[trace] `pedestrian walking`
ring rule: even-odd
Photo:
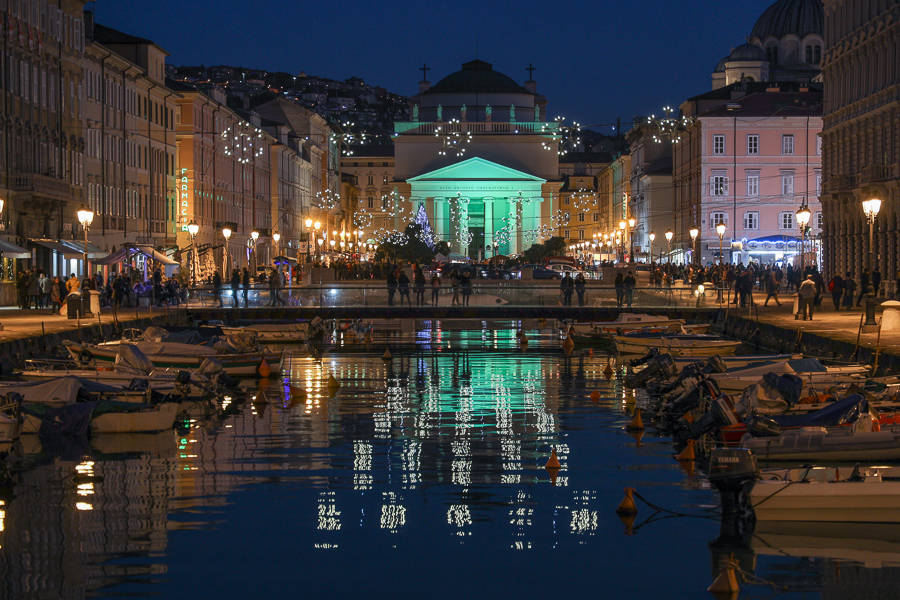
[[[251,285],[249,272],[246,266],[242,270],[241,278],[242,284],[242,291],[244,304],[245,308],[249,308],[248,299],[248,293]]]
[[[799,305],[799,312],[803,320],[807,320],[807,314],[809,320],[813,320],[813,310],[816,293],[816,285],[813,279],[812,275],[807,275],[806,279],[800,286],[798,291]]]
[[[622,307],[624,302],[625,293],[624,288],[624,276],[620,271],[616,276],[614,281],[614,285],[616,296],[617,307]]]
[[[461,279],[459,274],[458,269],[454,269],[451,273],[450,281],[451,279],[452,297],[451,306],[459,305],[460,303],[459,295]]]
[[[233,308],[238,307],[239,301],[238,297],[241,281],[241,276],[240,271],[236,268],[234,268],[231,275],[230,284],[232,291],[232,304]]]
[[[586,281],[583,273],[579,273],[576,277],[574,282],[576,294],[578,295],[578,302],[579,306],[584,306],[585,299],[586,285]]]
[[[567,271],[565,275],[562,279],[560,285],[560,289],[563,297],[562,302],[562,306],[571,306],[571,302],[574,291],[574,282],[569,273]]]
[[[777,306],[782,306],[778,298],[779,286],[776,276],[776,274],[773,270],[769,270],[766,280],[766,286],[767,296],[763,306],[767,306],[770,298],[773,298]]]
[[[410,291],[410,281],[404,270],[401,270],[397,280],[400,297],[400,304],[403,306],[404,297],[406,299],[407,305],[411,306]]]
[[[852,310],[853,306],[854,295],[857,285],[852,276],[852,273],[848,271],[843,281],[844,286],[843,303],[844,309],[848,311]]]
[[[862,299],[866,296],[868,290],[869,280],[869,272],[868,268],[864,268],[862,273],[860,277],[860,292],[858,297],[856,301],[856,306],[859,307]]]
[[[468,273],[463,273],[460,279],[460,286],[464,305],[468,307],[469,303],[470,297],[472,293],[472,287],[471,280]]]
[[[829,282],[828,289],[831,294],[835,311],[840,311],[841,299],[844,292],[845,285],[844,280],[838,273]]]
[[[872,272],[873,295],[877,297],[879,293],[880,286],[882,281],[882,275],[879,268],[875,266]]]
[[[441,287],[441,281],[439,277],[435,271],[432,276],[430,284],[431,284],[431,292],[432,306],[438,306],[440,289]]]
[[[222,279],[220,274],[218,270],[216,270],[213,275],[212,282],[215,297],[218,302],[219,307],[224,307],[223,303],[222,294]]]
[[[386,279],[388,298],[388,306],[394,306],[394,297],[396,293],[398,285],[398,280],[393,269],[388,272]]]
[[[425,292],[426,280],[423,272],[421,268],[418,268],[415,273],[414,279],[416,300],[416,306],[425,306]]]
[[[630,270],[627,275],[623,281],[624,287],[625,299],[626,303],[629,308],[632,306],[634,293],[634,289],[636,285],[636,279]]]

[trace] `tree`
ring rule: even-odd
[[[564,254],[566,247],[565,238],[555,236],[548,239],[541,244],[535,244],[523,252],[526,263],[538,263],[547,256],[555,256]]]
[[[415,223],[410,223],[404,231],[405,241],[399,244],[387,241],[378,246],[375,256],[376,260],[384,259],[399,260],[415,263],[428,263],[432,262],[436,253],[449,253],[449,245],[445,241],[436,242],[433,250],[422,238],[431,239],[424,234],[422,225]]]

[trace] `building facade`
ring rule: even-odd
[[[2,242],[2,304],[11,304],[15,297],[12,283],[18,270],[26,266],[42,268],[53,276],[66,272],[70,266],[63,254],[32,240],[45,240],[58,243],[80,238],[82,233],[75,214],[84,199],[84,157],[85,142],[81,123],[84,115],[82,57],[84,49],[83,20],[83,2],[67,0],[56,2],[37,0],[26,2],[16,0],[0,4],[2,47],[2,114],[3,131],[0,137],[0,196],[4,201],[0,223]]]
[[[637,258],[649,262],[658,262],[662,257],[663,251],[667,251],[665,236],[665,232],[672,228],[674,213],[674,191],[672,181],[672,140],[668,137],[656,135],[656,130],[651,124],[639,123],[626,133],[626,139],[630,145],[631,167],[630,179],[631,187],[631,194],[629,198],[629,217],[635,219],[635,226],[632,231],[631,245]],[[651,241],[651,232],[655,239]]]
[[[720,255],[725,262],[744,263],[755,261],[765,264],[793,260],[800,252],[801,231],[795,215],[801,206],[807,206],[812,214],[807,239],[816,239],[822,228],[822,212],[818,198],[821,181],[821,139],[822,89],[798,84],[750,83],[745,81],[690,99],[681,106],[682,113],[690,122],[674,154],[675,207],[681,221],[675,236],[679,245],[695,252],[692,262],[703,264],[717,262]],[[699,236],[693,245],[688,233],[693,226],[699,229]],[[722,222],[727,227],[721,241],[715,227]]]
[[[900,269],[900,5],[869,0],[854,2],[843,0],[826,0],[825,5],[825,47],[822,66],[826,82],[823,139],[823,204],[825,223],[823,244],[825,267],[831,273],[852,272],[856,278],[868,261],[869,226],[861,207],[862,202],[876,197],[883,202],[874,223],[874,263],[882,272],[887,293],[895,295],[899,292],[895,275]]]

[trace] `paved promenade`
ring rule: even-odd
[[[112,326],[117,320],[120,324],[127,327],[129,322],[138,319],[146,319],[152,316],[158,317],[165,314],[165,309],[154,308],[152,314],[147,307],[119,309],[114,313],[111,309],[104,309],[99,316],[95,315],[91,318],[78,320],[65,317],[45,309],[35,309],[25,310],[14,307],[0,307],[0,324],[4,328],[0,332],[0,343],[43,334],[60,333],[75,330],[80,326],[84,328],[101,324],[105,326]],[[174,321],[174,311],[172,315]]]

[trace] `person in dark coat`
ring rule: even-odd
[[[224,307],[222,296],[222,278],[218,270],[216,270],[213,275],[212,284],[214,289],[214,293],[220,307]]]
[[[869,280],[869,273],[868,268],[864,268],[860,278],[860,292],[856,302],[856,306],[859,307],[862,299],[866,296],[868,290]]]
[[[882,281],[882,275],[877,265],[872,272],[872,284],[874,289],[873,293],[877,298],[879,291],[880,285]]]
[[[250,275],[247,267],[243,267],[241,278],[242,284],[242,290],[245,309],[249,307],[248,300],[248,294],[250,287]]]
[[[562,306],[571,306],[572,298],[574,291],[574,282],[569,273],[567,271],[560,284],[560,289],[563,295]]]
[[[585,293],[586,289],[586,281],[583,273],[578,273],[575,279],[574,283],[576,292],[578,296],[578,302],[579,306],[584,306]]]
[[[617,306],[622,308],[624,301],[624,276],[620,271],[616,276],[614,281],[614,285],[616,296]]]
[[[460,279],[460,285],[462,296],[463,305],[468,306],[469,304],[470,297],[472,293],[472,286],[470,277],[468,273],[463,273]]]
[[[241,275],[238,269],[234,268],[231,275],[230,284],[232,291],[233,308],[238,307],[238,296],[239,290],[241,283]]]
[[[850,311],[853,307],[854,294],[857,286],[855,281],[852,276],[851,272],[848,271],[843,281],[844,287],[843,305],[846,310]]]
[[[388,298],[388,306],[394,306],[394,297],[397,290],[398,280],[393,269],[388,272],[386,279]]]
[[[836,274],[829,283],[829,286],[832,297],[834,307],[836,311],[840,311],[841,297],[844,292],[845,285],[844,280],[839,274]]]
[[[625,299],[626,303],[629,308],[632,306],[633,301],[634,289],[636,285],[636,279],[630,270],[624,278],[623,282],[624,286]]]
[[[405,297],[408,305],[411,306],[410,291],[410,279],[402,269],[397,279],[397,285],[399,290],[401,307],[403,305],[404,297]]]

